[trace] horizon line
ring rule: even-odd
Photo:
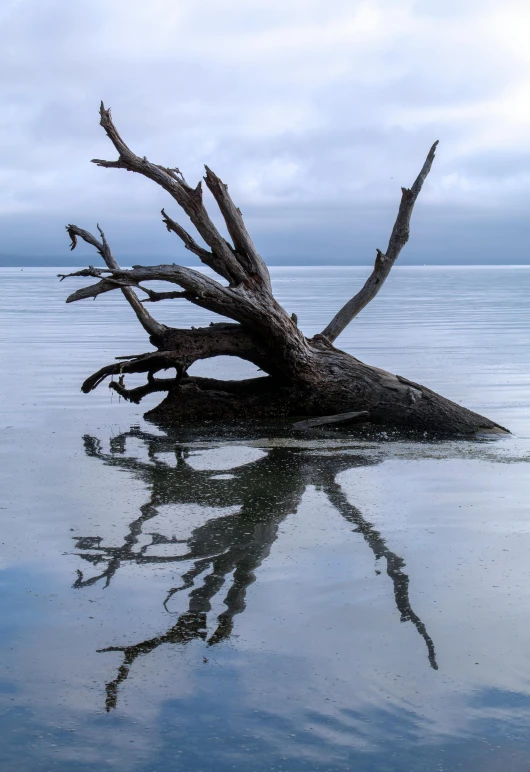
[[[397,264],[393,266],[393,270],[429,267],[430,268],[530,268],[530,262],[526,263],[433,263]],[[309,264],[289,263],[287,264],[269,264],[267,268],[304,268],[334,269],[339,268],[354,269],[352,268],[373,269],[373,264],[323,264],[313,263]],[[83,266],[76,264],[68,265],[54,264],[16,264],[12,265],[0,265],[0,270],[13,269],[48,269],[52,270],[59,269],[78,269]],[[199,270],[209,270],[215,273],[213,270],[203,265],[196,266],[187,264],[167,263],[150,263],[145,265],[182,265]],[[130,270],[133,264],[120,266],[124,270]]]

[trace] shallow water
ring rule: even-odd
[[[362,359],[425,384],[511,428],[514,436],[494,441],[433,443],[360,442],[337,432],[301,438],[240,435],[213,438],[181,432],[165,433],[142,419],[142,408],[118,400],[104,387],[86,397],[78,391],[84,377],[117,356],[149,350],[143,334],[119,296],[65,306],[62,300],[71,287],[56,282],[54,269],[3,269],[0,342],[3,365],[0,464],[2,498],[1,593],[0,768],[19,772],[225,770],[355,770],[404,772],[530,770],[530,559],[530,363],[530,268],[400,268],[396,269],[381,294],[338,341]],[[367,268],[272,269],[276,294],[308,334],[319,331],[367,273]],[[208,322],[211,316],[182,302],[155,309],[160,318],[183,326]],[[203,363],[197,372],[244,376],[254,370],[242,362]]]

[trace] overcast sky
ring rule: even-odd
[[[70,221],[91,230],[101,223],[120,262],[195,261],[161,225],[159,210],[163,205],[177,219],[176,205],[150,182],[124,171],[100,169],[89,163],[92,157],[115,158],[115,152],[98,124],[99,100],[111,107],[118,128],[133,150],[155,162],[180,168],[189,182],[199,180],[205,162],[227,182],[265,259],[271,263],[321,263],[370,264],[377,248],[385,248],[403,185],[411,185],[433,140],[440,139],[437,158],[414,212],[411,239],[399,261],[425,263],[458,262],[529,263],[530,155],[530,4],[523,0],[271,0],[5,0],[0,5],[1,152],[0,161],[0,264],[70,264],[87,261],[88,251],[70,254],[63,225]]]

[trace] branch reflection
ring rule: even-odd
[[[148,487],[149,499],[140,509],[140,515],[130,523],[121,545],[108,547],[101,536],[76,538],[75,546],[81,560],[103,569],[88,578],[78,569],[74,588],[86,588],[101,581],[107,588],[121,565],[128,564],[191,563],[182,575],[180,585],[169,590],[163,602],[169,614],[169,602],[176,593],[188,591],[187,608],[164,634],[131,645],[106,647],[102,652],[122,652],[124,658],[117,675],[106,687],[106,707],[108,711],[117,706],[119,685],[126,679],[135,660],[166,643],[185,643],[200,638],[211,647],[230,636],[236,615],[245,611],[247,589],[255,580],[257,570],[269,554],[283,520],[296,510],[308,485],[312,485],[325,494],[330,502],[364,539],[377,561],[385,558],[387,575],[392,582],[395,601],[402,622],[411,622],[425,642],[430,666],[437,670],[435,648],[423,622],[410,605],[409,578],[404,571],[405,561],[390,549],[381,535],[350,502],[336,479],[338,474],[354,467],[378,463],[346,450],[329,451],[285,446],[271,447],[263,458],[236,468],[229,479],[212,479],[213,471],[194,469],[189,463],[191,450],[178,444],[170,436],[158,436],[134,428],[112,439],[109,453],[103,452],[99,440],[88,436],[84,437],[86,454],[108,465],[129,471]],[[195,528],[186,540],[159,533],[151,521],[159,515],[161,506],[181,506],[187,503],[207,507],[238,507],[237,511],[214,517]],[[213,621],[208,618],[212,605],[226,582],[228,586],[224,599],[225,610]],[[147,460],[127,454],[127,442],[132,439],[142,444]],[[175,545],[175,554],[151,554],[161,545]],[[169,453],[175,458],[175,466],[169,466],[159,455]]]

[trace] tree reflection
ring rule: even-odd
[[[109,453],[104,453],[98,440],[87,435],[84,439],[86,453],[108,465],[127,470],[146,484],[150,498],[140,509],[140,515],[130,523],[120,546],[107,546],[99,536],[76,538],[75,546],[81,559],[103,569],[88,578],[78,569],[74,588],[85,588],[101,581],[107,587],[122,564],[188,563],[180,585],[169,590],[163,602],[169,614],[169,600],[178,592],[188,591],[187,608],[164,634],[131,645],[106,647],[102,652],[120,651],[124,657],[116,678],[106,686],[106,709],[116,708],[119,685],[126,679],[135,660],[166,643],[184,643],[202,638],[211,647],[230,636],[236,615],[245,611],[247,589],[255,581],[256,571],[269,554],[283,520],[296,510],[308,484],[323,492],[330,502],[364,539],[377,560],[385,558],[387,574],[392,582],[395,601],[402,622],[411,622],[425,642],[431,667],[437,669],[434,645],[423,622],[411,607],[409,596],[409,577],[403,570],[405,561],[390,549],[381,535],[350,502],[336,479],[338,474],[354,467],[377,463],[347,450],[305,449],[286,445],[269,448],[263,458],[235,469],[233,478],[212,480],[212,470],[196,470],[188,463],[190,450],[169,436],[157,436],[135,428],[112,439]],[[157,517],[161,506],[187,504],[214,507],[238,507],[237,511],[213,517],[194,529],[187,539],[161,534],[150,521]],[[208,618],[212,604],[226,582],[228,586],[224,598],[225,610],[213,621]],[[146,454],[146,460],[126,454],[129,439],[141,442]],[[175,555],[152,555],[158,546],[175,544]],[[175,458],[175,466],[168,465],[159,455],[169,453]],[[209,621],[215,629],[208,634]],[[139,546],[140,537],[148,543]]]

